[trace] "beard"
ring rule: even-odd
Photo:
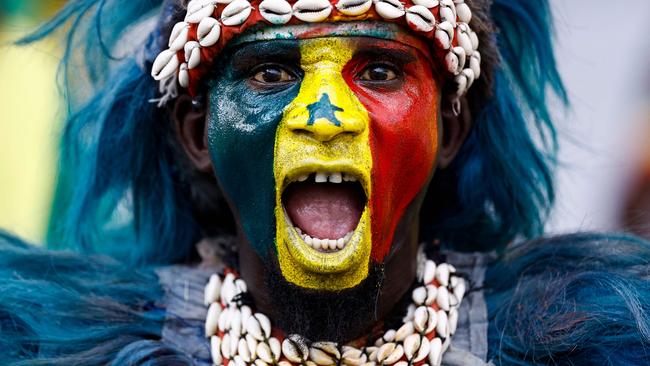
[[[312,341],[323,341],[346,342],[357,338],[367,333],[377,321],[378,300],[383,279],[383,272],[377,264],[370,266],[367,278],[354,288],[334,292],[330,291],[322,291],[302,288],[287,282],[276,268],[268,270],[265,282],[271,296],[271,303],[276,311],[274,319],[279,327],[287,334],[298,334]]]

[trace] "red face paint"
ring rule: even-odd
[[[390,251],[395,230],[407,207],[418,194],[425,188],[434,168],[438,147],[438,129],[440,90],[438,82],[433,72],[429,53],[426,48],[414,48],[397,41],[368,40],[368,52],[364,53],[364,45],[360,45],[360,53],[344,69],[345,79],[362,104],[367,108],[370,118],[370,144],[373,161],[372,182],[373,188],[370,205],[373,244],[371,258],[379,264]],[[387,84],[362,82],[358,78],[358,72],[379,61],[396,63],[401,71],[400,82]],[[397,57],[383,56],[392,54],[401,55]],[[382,52],[372,52],[373,47]],[[402,56],[407,56],[408,60],[404,61]]]

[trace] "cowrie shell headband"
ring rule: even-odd
[[[432,41],[440,53],[446,72],[453,77],[457,87],[452,98],[456,110],[459,105],[458,99],[466,94],[481,72],[481,56],[478,50],[479,42],[477,35],[471,28],[472,12],[464,0],[409,0],[405,2],[398,0],[298,0],[292,3],[285,0],[267,0],[250,2],[246,0],[190,0],[185,19],[173,26],[167,49],[161,52],[154,61],[151,72],[152,77],[159,82],[160,98],[155,100],[161,107],[178,95],[178,88],[185,88],[194,96],[201,79],[209,69],[213,60],[231,39],[253,25],[264,23],[271,25],[348,21],[374,19],[405,24],[416,33]]]

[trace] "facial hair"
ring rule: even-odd
[[[355,339],[367,333],[377,322],[378,300],[383,277],[383,273],[378,265],[371,265],[367,278],[354,288],[334,292],[330,291],[322,291],[302,288],[287,282],[277,269],[268,270],[265,282],[271,296],[272,305],[275,310],[274,321],[286,334],[298,334],[312,341],[330,341],[344,343]]]

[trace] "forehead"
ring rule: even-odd
[[[325,23],[321,24],[301,24],[278,27],[267,27],[248,31],[230,42],[230,46],[237,48],[251,44],[269,43],[275,41],[286,44],[292,41],[298,43],[312,43],[316,40],[326,38],[348,39],[360,47],[378,47],[397,48],[424,56],[427,60],[431,62],[430,50],[425,40],[412,34],[395,24],[379,22],[366,22]]]

